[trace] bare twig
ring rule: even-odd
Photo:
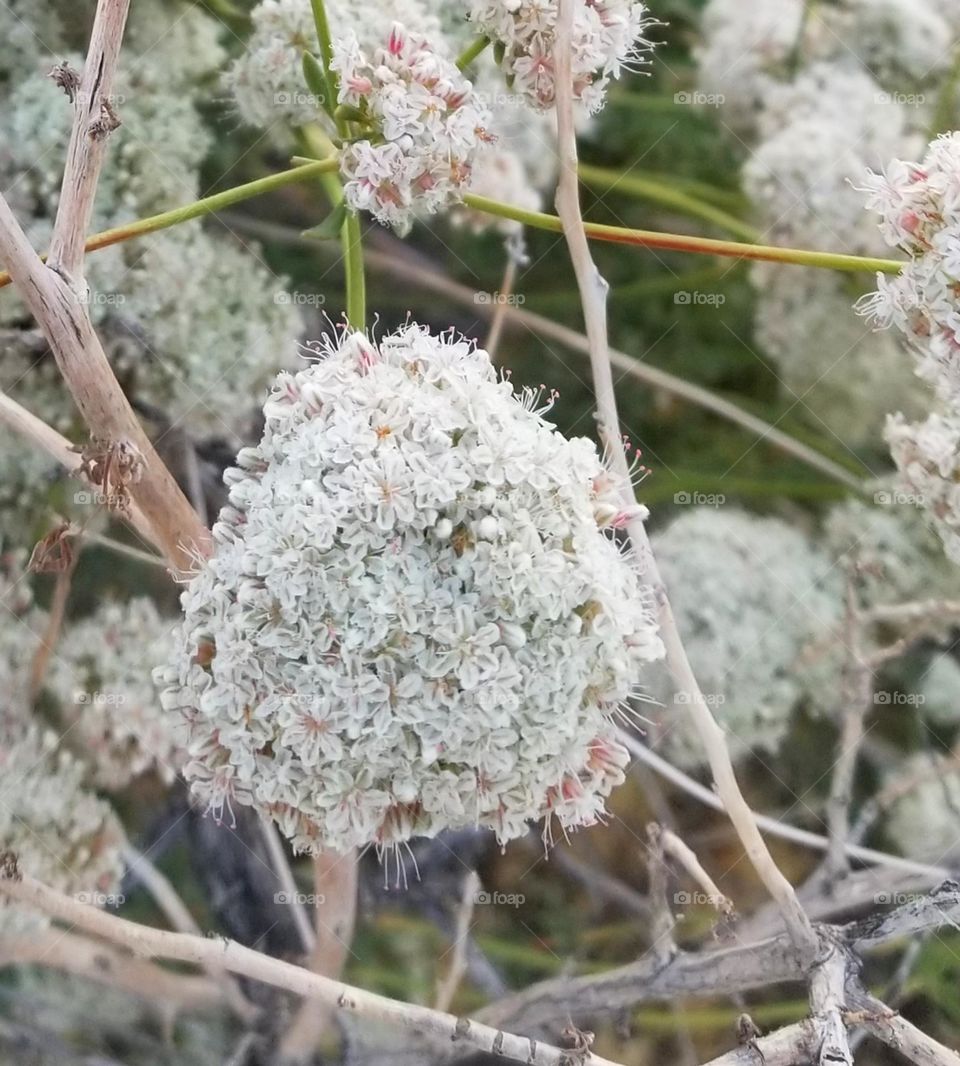
[[[475,870],[470,870],[464,878],[460,902],[457,911],[450,954],[451,958],[445,975],[439,986],[434,1004],[435,1010],[448,1011],[467,969],[468,963],[467,951],[469,936],[480,880]]]
[[[793,1066],[810,1060],[816,1047],[817,1033],[811,1020],[801,1022],[786,1026],[767,1036],[757,1038],[749,1043],[743,1043],[735,1049],[710,1061],[706,1066]]]
[[[73,581],[73,576],[80,557],[80,551],[71,554],[65,568],[57,573],[46,625],[31,665],[29,684],[29,701],[31,706],[42,690],[50,660],[60,636],[66,609]]]
[[[502,334],[509,300],[512,295],[516,279],[517,263],[514,255],[509,255],[502,278],[500,290],[496,295],[491,321],[484,345],[489,355],[494,359]]]
[[[731,916],[734,912],[733,904],[721,891],[703,867],[693,850],[670,830],[656,826],[656,830],[659,836],[664,854],[677,862],[703,891],[711,906],[725,916]]]
[[[340,975],[350,950],[355,920],[358,868],[357,856],[354,851],[342,856],[332,852],[324,852],[313,859],[314,874],[316,937],[307,964],[311,970],[328,978],[335,978]],[[328,1029],[335,1012],[329,1005],[325,1008],[309,998],[300,1008],[281,1043],[278,1055],[281,1062],[294,1064],[308,1061]]]
[[[571,64],[573,11],[572,0],[559,0],[554,59],[560,170],[556,206],[570,252],[583,305],[597,405],[599,429],[616,473],[622,478],[625,508],[636,511],[627,458],[620,433],[608,345],[605,305],[608,287],[592,260],[580,210]],[[670,671],[679,690],[687,694],[690,712],[705,749],[719,795],[751,862],[771,896],[778,902],[786,925],[797,948],[809,962],[817,951],[817,937],[787,878],[780,871],[767,848],[737,782],[723,734],[699,688],[684,649],[664,585],[658,571],[642,520],[637,519],[627,525],[638,560],[657,596],[659,624]]]
[[[443,1039],[448,1046],[457,1044],[534,1066],[570,1066],[570,1052],[545,1043],[511,1034],[471,1019],[457,1017],[414,1004],[403,1003],[333,980],[225,939],[205,938],[150,928],[107,913],[47,887],[30,877],[17,875],[15,860],[8,854],[0,857],[0,894],[149,958],[165,958],[202,966],[219,965],[229,971],[304,996],[335,1011]],[[618,1066],[609,1060],[592,1054],[589,1066]]]
[[[126,840],[121,847],[122,857],[129,871],[149,893],[166,917],[172,928],[180,932],[202,935],[202,931],[174,887],[162,872],[142,853]],[[248,1022],[252,1021],[260,1011],[246,999],[237,983],[222,967],[210,967],[207,971],[211,977],[222,985],[226,1002],[238,1018]]]
[[[98,488],[85,477],[82,471],[82,458],[68,440],[4,393],[0,391],[0,421],[48,454],[72,476],[86,482],[93,489]],[[145,539],[151,543],[157,543],[153,530],[134,501],[122,517]]]
[[[856,766],[864,734],[864,726],[873,695],[873,675],[870,667],[856,596],[853,573],[847,575],[845,635],[847,654],[841,687],[843,706],[838,755],[834,764],[826,810],[829,840],[824,872],[829,877],[837,878],[849,869],[849,858],[845,847],[850,832],[850,815]]]
[[[0,255],[28,307],[46,337],[59,368],[98,447],[136,457],[141,470],[132,492],[174,571],[185,576],[192,570],[195,559],[209,550],[209,534],[155,452],[116,379],[91,322],[85,301],[85,288],[75,276],[82,266],[83,240],[102,159],[103,143],[91,125],[91,106],[100,114],[110,88],[129,0],[99,0],[90,52],[76,104],[75,124],[55,232],[57,251],[50,266],[44,265],[18,223],[5,199],[0,195]]]
[[[811,976],[810,989],[811,1013],[818,1032],[819,1046],[817,1057],[820,1066],[853,1066],[853,1057],[850,1049],[844,1015],[848,966],[847,950],[838,943],[831,943],[825,939],[826,957],[816,965]]]
[[[847,1015],[848,1024],[855,1024],[866,1029],[875,1037],[896,1050],[918,1066],[960,1066],[960,1055],[927,1035],[896,1012],[891,1010],[873,997],[864,993],[856,997],[856,1010]]]
[[[44,930],[33,930],[29,935],[19,936],[5,934],[0,943],[0,968],[12,965],[37,965],[71,974],[124,990],[152,1003],[176,1010],[209,1010],[223,1007],[225,1003],[225,990],[206,977],[171,972],[147,960],[136,958],[109,945],[69,932],[51,927]]]
[[[111,92],[129,7],[130,0],[100,0],[97,6],[90,42],[79,87],[71,96],[75,111],[74,120],[48,259],[49,267],[70,282],[78,293],[83,284],[81,274],[83,265],[85,240],[91,218],[99,175],[106,152],[107,135],[113,127],[114,114],[111,99]]]
[[[631,753],[666,779],[710,808],[722,812],[724,808],[721,799],[712,791],[671,764],[626,731],[618,730],[618,738]],[[849,856],[863,862],[887,867],[936,881],[951,877],[954,871],[949,868],[926,864],[847,842],[845,849]],[[796,827],[759,813],[752,813],[757,824],[766,834],[817,850],[826,850],[830,843],[826,836]]]
[[[292,908],[293,917],[305,954],[312,952],[316,944],[316,935],[301,900],[299,891],[284,849],[282,840],[275,824],[264,815],[260,820],[261,831],[270,864],[280,883],[288,905]]]

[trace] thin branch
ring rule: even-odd
[[[624,730],[618,730],[618,739],[639,760],[701,803],[721,813],[724,809],[723,803],[716,793],[674,766]],[[866,863],[887,867],[936,881],[951,877],[955,873],[951,868],[922,863],[848,842],[845,846],[846,853],[852,858]],[[760,829],[769,835],[815,850],[826,850],[829,845],[829,837],[787,824],[769,816],[754,812],[752,816]]]
[[[60,636],[73,581],[73,576],[80,557],[80,551],[75,551],[69,557],[64,569],[56,574],[54,590],[49,609],[45,628],[31,665],[28,694],[29,704],[32,705],[42,690],[50,660]]]
[[[656,825],[647,829],[655,829],[660,840],[664,855],[674,859],[703,891],[712,907],[725,916],[731,916],[734,912],[734,905],[722,892],[703,867],[693,850],[671,831]]]
[[[93,489],[98,489],[82,472],[82,456],[67,439],[0,390],[0,422],[44,451],[63,467],[68,474],[82,481]],[[127,510],[122,516],[144,539],[153,544],[158,544],[156,536],[136,502],[132,501]],[[78,535],[86,536],[92,540],[96,540],[96,534],[82,532]]]
[[[453,934],[453,943],[450,953],[451,958],[445,975],[439,986],[434,1004],[435,1009],[442,1011],[448,1010],[468,968],[468,955],[469,935],[478,892],[480,888],[480,879],[475,870],[471,870],[464,876],[460,902],[458,906]]]
[[[209,536],[172,477],[155,452],[114,375],[82,301],[62,276],[43,265],[4,199],[0,195],[0,258],[6,265],[28,307],[45,334],[61,372],[94,439],[106,447],[122,446],[141,460],[140,478],[129,489],[154,533],[152,537],[159,545],[176,573],[189,574],[198,555],[208,551]]]
[[[809,1019],[782,1028],[773,1033],[744,1044],[708,1062],[705,1066],[794,1066],[811,1060],[816,1048],[817,1034],[813,1024]]]
[[[341,855],[331,852],[324,852],[313,859],[314,881],[314,908],[316,927],[315,943],[307,961],[310,970],[327,978],[335,978],[340,975],[350,951],[355,922],[358,870],[358,862],[356,852]],[[309,999],[303,1003],[281,1041],[278,1056],[280,1062],[292,1064],[308,1062],[328,1029],[335,1012]]]
[[[99,176],[106,152],[108,133],[118,123],[111,102],[112,87],[127,17],[130,0],[99,0],[79,89],[73,99],[75,114],[56,217],[54,224],[48,263],[51,269],[73,284],[77,293],[83,288],[82,273],[85,237],[89,228]]]
[[[12,965],[35,965],[57,970],[123,990],[152,1003],[178,1010],[202,1011],[222,1008],[225,1004],[224,990],[208,978],[169,971],[149,961],[134,957],[111,946],[67,931],[51,927],[21,937],[5,934],[0,943],[0,968]]]
[[[827,876],[836,878],[849,870],[849,857],[846,850],[850,829],[850,813],[856,767],[865,731],[865,723],[873,695],[873,675],[869,664],[862,623],[859,616],[853,573],[847,575],[845,614],[846,660],[840,690],[843,702],[842,723],[838,744],[839,750],[834,764],[826,807],[829,841],[824,871]]]
[[[845,1003],[845,990],[848,968],[848,954],[840,944],[829,944],[827,956],[812,971],[810,986],[810,1002],[812,1016],[818,1032],[819,1044],[817,1055],[818,1066],[853,1066],[853,1057],[850,1047],[844,1015]]]
[[[918,1066],[960,1066],[960,1055],[927,1035],[900,1015],[875,998],[864,993],[857,997],[857,1009],[849,1013],[847,1018],[848,1024],[855,1024],[866,1029],[875,1037],[907,1058]]]
[[[571,66],[573,13],[572,0],[559,0],[554,59],[560,170],[556,201],[582,299],[595,389],[600,434],[623,484],[625,508],[636,511],[628,464],[620,433],[608,343],[605,305],[608,288],[592,259],[580,209]],[[628,527],[639,562],[656,594],[661,635],[666,649],[667,663],[679,691],[687,693],[689,710],[706,751],[717,789],[751,862],[771,896],[778,902],[786,925],[798,950],[809,962],[817,951],[817,937],[788,880],[780,871],[767,848],[737,783],[723,733],[700,691],[683,646],[664,585],[658,571],[642,520],[634,520]]]
[[[234,973],[307,997],[336,1011],[442,1039],[448,1046],[459,1044],[465,1048],[476,1048],[495,1056],[537,1066],[570,1066],[570,1052],[529,1038],[517,1036],[470,1019],[458,1017],[414,1004],[403,1003],[339,982],[243,946],[234,941],[159,930],[137,924],[78,901],[16,872],[15,858],[9,853],[0,857],[0,894],[149,958],[164,958],[203,966],[218,965]],[[618,1066],[609,1060],[593,1054],[589,1066]]]
[[[312,952],[316,944],[316,935],[301,900],[299,891],[286,855],[282,839],[274,822],[265,816],[261,816],[260,821],[261,832],[270,865],[280,883],[288,905],[292,908],[292,914],[305,954]]]

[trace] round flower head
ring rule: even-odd
[[[341,155],[341,171],[345,179],[344,194],[349,207],[369,211],[381,222],[405,230],[412,224],[414,212],[431,213],[450,203],[457,202],[469,182],[473,159],[493,139],[487,130],[491,116],[470,84],[453,63],[434,50],[423,36],[409,32],[396,22],[386,41],[370,53],[363,51],[352,33],[334,43],[333,66],[340,78],[339,103],[357,109],[359,126],[371,132],[371,138],[346,144]]]
[[[606,90],[612,78],[618,78],[622,70],[639,64],[653,46],[642,36],[651,23],[645,4],[636,0],[574,0],[571,66],[574,98],[582,103],[589,113],[595,113],[603,107]],[[500,58],[501,68],[515,90],[523,95],[529,104],[540,111],[551,108],[555,101],[555,77],[554,52],[559,0],[470,0],[469,12],[478,32],[492,38]]]
[[[680,632],[703,691],[724,731],[732,757],[739,758],[751,752],[775,753],[786,737],[803,688],[792,667],[809,640],[834,624],[839,601],[830,562],[802,533],[777,519],[760,518],[731,509],[696,508],[686,512],[653,538],[654,552],[672,600]],[[665,677],[656,690],[664,703],[659,740],[669,757],[684,766],[695,767],[705,762],[707,757],[679,697],[674,698],[672,685]]]
[[[566,440],[543,418],[539,392],[519,393],[497,376],[486,354],[450,333],[437,336],[412,323],[375,343],[356,333],[296,376],[281,374],[264,411],[267,424],[259,447],[244,450],[227,476],[231,496],[214,529],[216,551],[182,594],[184,615],[172,664],[157,674],[166,684],[165,704],[181,712],[192,788],[218,812],[239,801],[271,815],[299,850],[343,850],[372,843],[384,847],[453,827],[487,825],[502,843],[525,832],[527,820],[556,817],[564,831],[602,817],[605,797],[622,778],[627,755],[614,739],[613,718],[636,690],[643,664],[661,654],[649,593],[611,532],[626,520],[620,486],[587,440]]]
[[[152,601],[142,597],[125,604],[105,603],[88,617],[65,628],[48,670],[47,687],[59,702],[62,719],[69,728],[66,739],[90,765],[90,779],[99,789],[120,790],[136,777],[152,769],[167,783],[173,780],[180,755],[173,741],[172,717],[161,710],[159,696],[144,660],[145,650],[153,663],[167,659],[172,648],[171,624],[159,615]]]

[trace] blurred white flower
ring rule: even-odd
[[[681,515],[653,537],[652,543],[690,661],[712,713],[725,731],[728,749],[736,760],[752,752],[775,754],[788,734],[794,710],[803,692],[803,683],[793,665],[810,639],[830,629],[838,616],[841,599],[838,577],[830,560],[802,532],[777,519],[757,517],[737,510],[697,507]],[[664,673],[656,692],[664,703],[655,737],[670,759],[685,767],[696,767],[706,762],[706,755],[680,694],[674,697],[672,684]]]
[[[898,768],[898,774],[916,773],[919,783],[895,802],[889,812],[885,831],[901,854],[915,861],[953,865],[960,853],[960,771],[943,772],[929,756],[917,755]]]
[[[168,784],[174,779],[180,755],[173,740],[173,718],[161,709],[159,694],[150,676],[149,663],[164,662],[173,651],[172,621],[159,615],[152,601],[142,596],[125,603],[103,602],[91,615],[65,626],[49,666],[46,681],[48,690],[59,702],[62,722],[68,727],[67,742],[89,763],[91,783],[105,790],[118,790],[143,773],[154,771]]]
[[[645,663],[662,654],[650,598],[628,553],[600,525],[621,509],[620,488],[587,440],[566,440],[543,420],[543,398],[498,379],[486,354],[450,332],[437,336],[413,323],[376,342],[354,333],[297,376],[281,375],[265,408],[266,427],[260,446],[240,452],[239,468],[228,473],[230,500],[214,529],[216,552],[183,593],[184,620],[172,663],[157,674],[167,686],[164,705],[180,710],[192,787],[218,815],[235,803],[251,804],[272,816],[300,851],[387,845],[457,826],[488,825],[503,842],[526,832],[526,821],[542,817],[566,830],[602,817],[605,797],[622,778],[627,753],[614,741],[613,719],[637,690]]]
[[[641,66],[653,46],[644,36],[652,21],[645,5],[639,0],[574,0],[571,70],[574,98],[582,103],[587,112],[595,113],[603,107],[606,90],[611,80],[619,77],[622,71]],[[469,13],[478,33],[491,37],[500,59],[500,65],[511,87],[522,95],[532,107],[541,110],[552,108],[555,98],[554,46],[559,7],[558,0],[470,0]]]

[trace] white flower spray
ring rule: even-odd
[[[281,375],[265,408],[266,427],[260,446],[240,452],[238,468],[227,475],[231,498],[214,529],[216,550],[183,594],[184,617],[175,658],[158,676],[166,683],[165,705],[180,711],[192,787],[219,815],[233,803],[251,804],[273,817],[297,849],[313,852],[373,844],[382,848],[452,827],[488,825],[502,843],[525,832],[528,820],[543,818],[565,831],[603,818],[604,798],[622,778],[627,754],[614,738],[614,720],[638,691],[644,664],[662,654],[649,593],[613,531],[627,520],[619,486],[589,441],[564,439],[545,419],[540,392],[517,393],[497,376],[486,353],[450,333],[435,336],[411,323],[376,343],[355,332],[297,376]]]

